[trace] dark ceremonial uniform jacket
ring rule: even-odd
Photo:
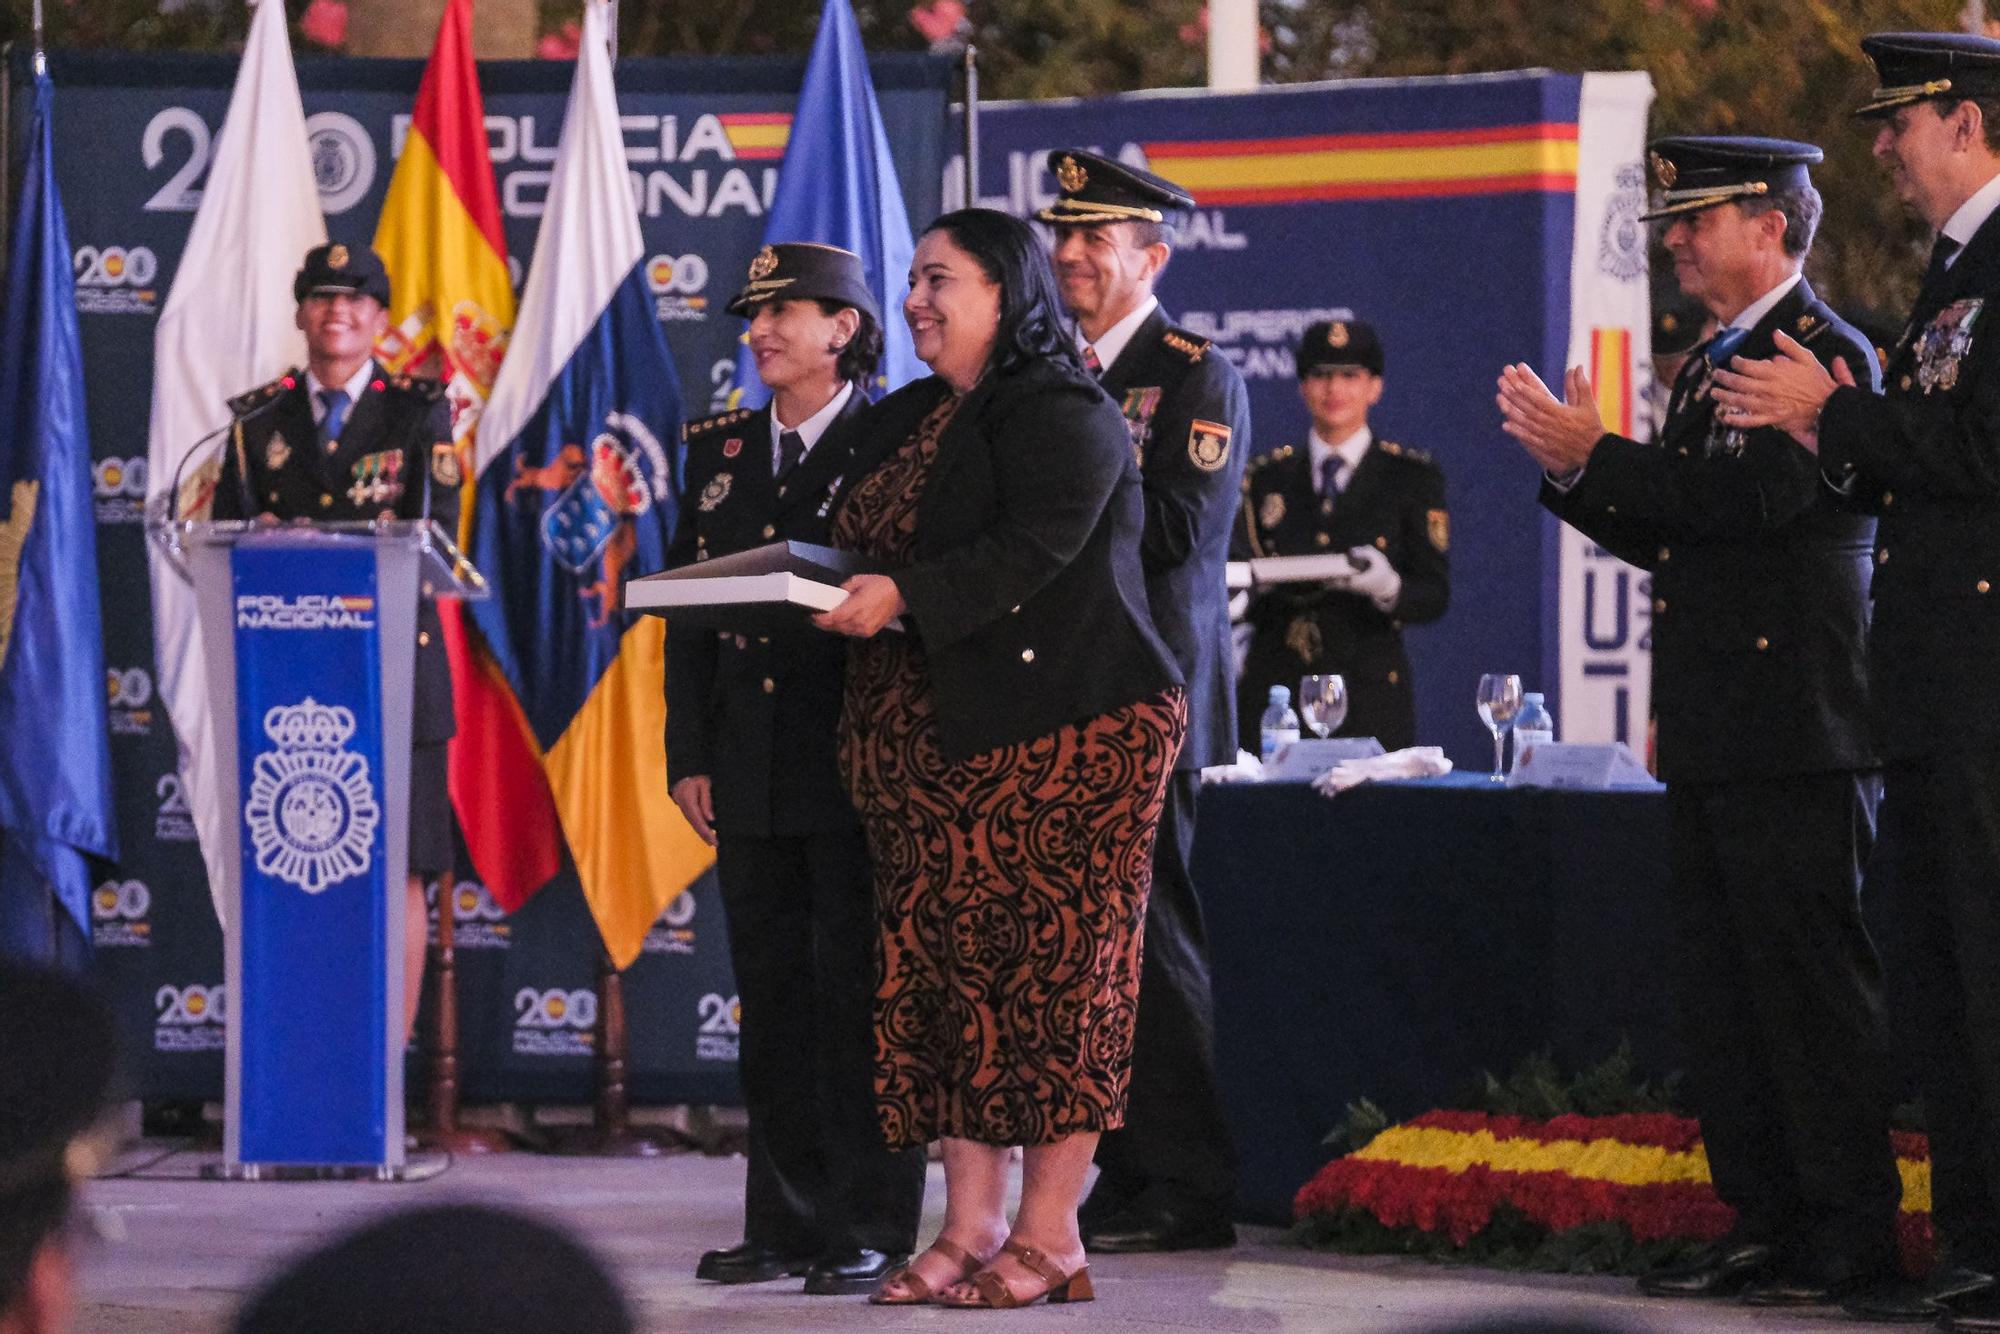
[[[1707,359],[1697,351],[1676,379],[1659,443],[1651,446],[1608,434],[1598,442],[1578,482],[1566,494],[1544,480],[1543,505],[1624,561],[1651,572],[1653,679],[1659,773],[1668,782],[1703,783],[1872,767],[1876,760],[1867,736],[1864,652],[1867,618],[1863,592],[1873,521],[1847,507],[1825,482],[1813,457],[1781,431],[1731,429],[1716,420]],[[1759,360],[1777,355],[1774,334],[1780,330],[1804,343],[1824,364],[1843,359],[1861,384],[1878,382],[1873,352],[1865,336],[1836,316],[1801,279],[1747,334],[1735,356]]]
[[[1820,461],[1830,480],[1848,487],[1856,502],[1880,515],[1875,540],[1868,664],[1877,742],[1889,760],[2000,745],[2000,216],[1998,212],[1980,227],[1948,270],[1924,287],[1885,370],[1880,396],[1842,387],[1826,404],[1819,423]]]
[[[837,763],[837,727],[843,689],[846,640],[800,622],[796,631],[766,636],[742,636],[677,625],[669,617],[666,650],[666,745],[669,785],[691,776],[711,776],[717,828],[723,835],[788,836],[842,829],[857,823]],[[667,562],[669,569],[785,539],[828,544],[830,498],[851,463],[856,423],[867,403],[858,390],[781,486],[772,474],[771,409],[726,412],[686,424],[683,500]]]
[[[437,381],[388,376],[377,365],[368,386],[350,406],[332,453],[320,445],[304,372],[300,369],[229,401],[240,421],[227,438],[211,514],[217,520],[247,519],[267,512],[285,521],[304,518],[327,522],[431,517],[455,540],[459,509],[460,462],[454,448],[449,406]],[[455,731],[449,670],[435,604],[420,598],[412,723],[413,742],[422,745],[447,740]]]
[[[1114,404],[1082,368],[1039,358],[1011,371],[991,370],[965,397],[940,439],[917,514],[914,564],[894,576],[926,651],[944,759],[956,762],[1151,698],[1181,681],[1179,668],[1152,626],[1139,551],[1144,517],[1140,478],[1128,431]],[[842,495],[877,463],[904,444],[950,389],[936,376],[906,386],[874,406],[863,423],[866,436]]]
[[[1338,735],[1377,737],[1388,750],[1415,744],[1414,686],[1401,632],[1406,624],[1434,621],[1445,613],[1449,596],[1447,551],[1449,531],[1442,470],[1425,453],[1377,439],[1356,466],[1344,491],[1330,503],[1317,493],[1309,448],[1287,446],[1251,461],[1241,487],[1241,520],[1237,530],[1237,558],[1340,553],[1364,545],[1384,554],[1403,579],[1397,604],[1384,613],[1365,595],[1314,585],[1280,585],[1253,596],[1246,616],[1252,632],[1239,707],[1244,747],[1255,753],[1259,722],[1271,684],[1286,684],[1295,696],[1301,675],[1334,672],[1345,676],[1351,706]]]
[[[1145,513],[1141,554],[1154,626],[1175,656],[1188,687],[1188,731],[1176,767],[1192,770],[1233,761],[1237,744],[1233,649],[1230,634],[1226,572],[1242,476],[1251,441],[1247,393],[1241,375],[1207,340],[1171,325],[1157,307],[1100,377],[1101,386],[1122,408],[1140,465]]]

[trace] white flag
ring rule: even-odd
[[[228,422],[227,400],[303,363],[306,345],[296,325],[292,282],[307,249],[327,241],[283,7],[277,0],[257,2],[236,82],[185,249],[155,335],[153,396],[148,456],[149,513],[172,509],[177,477],[182,495],[193,495],[203,480],[212,485],[216,462],[190,456],[197,442]],[[193,591],[185,579],[155,551],[151,577],[157,679],[179,743],[181,776],[214,892],[223,882],[217,861],[231,812],[221,809],[215,779],[215,727],[234,726],[234,719],[211,717]]]

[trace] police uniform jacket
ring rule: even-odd
[[[267,512],[286,521],[301,518],[337,522],[431,518],[455,538],[459,510],[460,463],[454,447],[449,408],[437,381],[388,376],[378,365],[367,387],[350,406],[331,453],[320,445],[304,372],[297,370],[229,402],[239,421],[225,442],[211,514],[217,520],[248,519]],[[413,742],[421,746],[447,740],[455,731],[449,669],[435,604],[420,598],[412,722]]]
[[[1566,493],[1544,481],[1543,504],[1614,555],[1651,573],[1652,684],[1660,775],[1665,781],[1703,783],[1872,767],[1876,760],[1867,736],[1864,580],[1873,521],[1844,507],[1810,454],[1777,429],[1736,430],[1719,423],[1709,393],[1709,363],[1698,351],[1680,371],[1657,446],[1607,434],[1597,443],[1577,483]],[[1838,318],[1802,280],[1751,328],[1735,356],[1757,359],[1778,355],[1773,335],[1781,330],[1805,344],[1823,363],[1844,360],[1861,383],[1876,382],[1875,358],[1865,336]]]
[[[1414,742],[1415,710],[1411,674],[1402,634],[1405,625],[1437,620],[1449,602],[1448,523],[1442,471],[1425,453],[1377,439],[1355,467],[1346,488],[1331,501],[1318,495],[1308,448],[1285,447],[1251,461],[1242,484],[1238,558],[1341,553],[1363,545],[1383,554],[1402,577],[1397,604],[1383,612],[1366,595],[1315,585],[1279,585],[1253,596],[1246,616],[1253,635],[1246,665],[1245,728],[1255,722],[1247,713],[1272,683],[1295,688],[1301,674],[1338,672],[1347,680],[1350,708],[1340,734],[1378,737],[1390,748]]]
[[[699,774],[712,777],[717,830],[726,835],[789,836],[845,829],[858,821],[838,769],[836,740],[844,677],[846,640],[800,622],[795,630],[763,636],[741,636],[677,624],[669,617],[666,652],[666,745],[669,785]],[[771,409],[733,411],[690,422],[685,429],[684,493],[668,566],[673,568],[783,540],[828,544],[830,497],[851,462],[857,420],[867,403],[858,390],[781,485],[773,476]]]
[[[1247,392],[1238,370],[1204,339],[1171,325],[1157,307],[1138,327],[1130,341],[1099,379],[1104,389],[1122,408],[1140,464],[1145,515],[1141,554],[1154,626],[1174,654],[1188,688],[1188,731],[1176,767],[1191,770],[1233,761],[1237,743],[1233,653],[1230,633],[1226,573],[1242,475],[1251,442]]]
[[[943,754],[951,762],[1034,738],[1159,694],[1183,678],[1150,619],[1140,547],[1144,508],[1130,434],[1116,406],[1080,367],[1037,358],[1013,370],[992,369],[965,397],[942,436],[917,512],[916,561],[893,575],[927,655]],[[905,387],[877,404],[864,418],[867,444],[845,486],[907,441],[950,387],[933,376]]]
[[[1983,223],[1948,270],[1925,286],[1884,372],[1882,394],[1839,388],[1825,406],[1819,424],[1820,461],[1830,479],[1849,488],[1856,501],[1878,514],[1872,583],[1873,619],[1868,658],[1876,738],[1886,758],[1897,759],[2000,744],[2000,489],[2000,307],[2000,259],[2000,212]]]

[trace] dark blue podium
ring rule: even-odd
[[[358,1169],[394,1179],[405,1165],[403,1062],[404,885],[407,877],[412,683],[419,598],[484,596],[484,583],[437,526],[428,522],[280,526],[238,522],[178,524],[163,539],[193,582],[217,735],[218,785],[225,808],[239,813],[226,827],[225,874],[216,896],[224,918],[226,1003],[224,1175],[253,1179],[274,1168]]]

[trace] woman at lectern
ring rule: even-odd
[[[876,1290],[873,1301],[986,1307],[1092,1298],[1075,1214],[1099,1133],[1123,1123],[1153,834],[1185,719],[1180,675],[1150,623],[1139,553],[1142,507],[1139,475],[1123,416],[1078,362],[1043,249],[1026,223],[977,208],[943,215],[919,239],[904,308],[918,354],[935,373],[877,404],[834,515],[834,544],[875,557],[896,573],[850,578],[847,600],[816,622],[853,638],[841,727],[841,766],[870,838],[881,936],[875,1007],[875,1087],[882,1128],[892,1146],[943,1140],[948,1209],[940,1237]],[[1009,1146],[1026,1146],[1021,1205],[1010,1229],[1004,1210]]]
[[[373,356],[388,323],[389,277],[380,257],[370,248],[333,243],[312,248],[295,278],[296,321],[307,343],[307,365],[229,401],[236,420],[225,446],[211,513],[216,520],[352,522],[380,519],[433,519],[450,532],[457,526],[461,472],[448,406],[438,381],[390,374]],[[424,883],[453,869],[452,823],[447,788],[447,744],[455,731],[452,688],[439,617],[432,601],[419,603],[413,692],[404,965],[405,1035],[413,1028],[421,994],[428,935]]]

